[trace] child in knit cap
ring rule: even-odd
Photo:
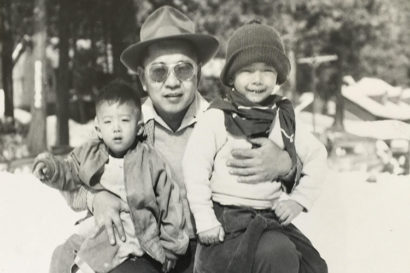
[[[276,94],[277,87],[285,82],[290,70],[290,63],[285,53],[282,42],[276,30],[257,21],[253,21],[237,29],[228,42],[226,62],[221,74],[223,84],[232,88],[227,94],[227,100],[215,100],[194,129],[187,146],[183,161],[184,175],[190,207],[195,219],[199,241],[195,265],[196,272],[284,272],[289,273],[306,272],[327,273],[327,265],[308,239],[291,223],[301,212],[309,210],[319,193],[326,169],[326,151],[316,138],[300,125],[296,126],[294,110],[289,100]],[[230,159],[232,149],[259,146],[261,139],[266,137],[288,152],[294,167],[300,158],[303,164],[303,171],[294,179],[279,178],[275,181],[268,181],[260,183],[240,183],[235,175],[231,174],[226,162]],[[316,151],[317,160],[311,161],[308,146],[316,146],[321,151]]]

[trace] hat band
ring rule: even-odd
[[[162,38],[166,37],[179,35],[184,34],[192,34],[191,32],[183,28],[181,28],[174,26],[163,26],[156,29],[155,32],[142,36],[141,37],[141,41],[149,40],[158,38]]]

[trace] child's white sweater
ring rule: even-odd
[[[224,114],[222,110],[216,109],[209,109],[198,121],[187,144],[183,161],[184,180],[187,190],[187,195],[191,210],[194,216],[198,233],[220,225],[215,216],[212,206],[212,200],[223,205],[229,205],[251,207],[258,209],[274,208],[277,202],[283,193],[279,181],[267,181],[262,183],[252,184],[239,183],[236,176],[230,174],[226,162],[231,156],[231,149],[236,148],[250,148],[251,144],[243,137],[236,137],[227,132],[224,122]],[[303,164],[303,176],[299,184],[289,196],[289,198],[295,200],[307,210],[312,206],[313,202],[318,196],[327,166],[326,160],[327,154],[323,145],[311,134],[297,122],[296,127],[295,145],[297,153]],[[277,114],[273,129],[268,137],[283,150],[284,146]]]

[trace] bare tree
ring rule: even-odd
[[[1,12],[1,22],[0,26],[1,40],[2,45],[1,48],[1,65],[2,85],[4,90],[5,96],[5,116],[14,118],[13,95],[12,73],[13,65],[12,57],[13,45],[13,38],[11,28],[11,0],[3,0],[0,6]]]
[[[29,149],[32,154],[37,154],[45,150],[46,150],[46,106],[45,91],[46,57],[45,53],[46,43],[46,17],[45,0],[35,0],[34,13],[34,33],[33,38],[34,46],[33,50],[34,58],[34,95],[32,100],[31,109],[32,119],[30,125],[27,142]]]
[[[58,23],[59,41],[59,64],[57,76],[56,103],[57,127],[56,146],[65,146],[69,145],[69,128],[68,123],[69,109],[68,105],[69,99],[69,69],[68,65],[69,61],[69,51],[70,21],[69,17],[71,13],[71,1],[61,0],[59,2],[59,19]]]

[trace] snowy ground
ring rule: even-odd
[[[365,181],[368,175],[364,173],[334,173],[329,176],[322,194],[310,213],[303,215],[297,219],[296,224],[305,232],[328,262],[330,273],[410,273],[410,216],[410,176],[402,177],[379,173],[377,183],[370,183]],[[42,185],[29,174],[20,174],[0,173],[0,181],[2,188],[0,195],[0,215],[2,222],[0,230],[0,273],[8,273],[47,272],[51,253],[55,246],[60,243],[71,233],[73,223],[84,214],[71,212],[62,197],[54,190]]]
[[[323,192],[311,212],[297,219],[296,223],[314,243],[328,263],[330,273],[406,273],[410,272],[410,219],[409,215],[410,207],[410,176],[396,176],[388,174],[377,174],[377,183],[365,182],[369,175],[365,173],[333,173],[328,178]]]

